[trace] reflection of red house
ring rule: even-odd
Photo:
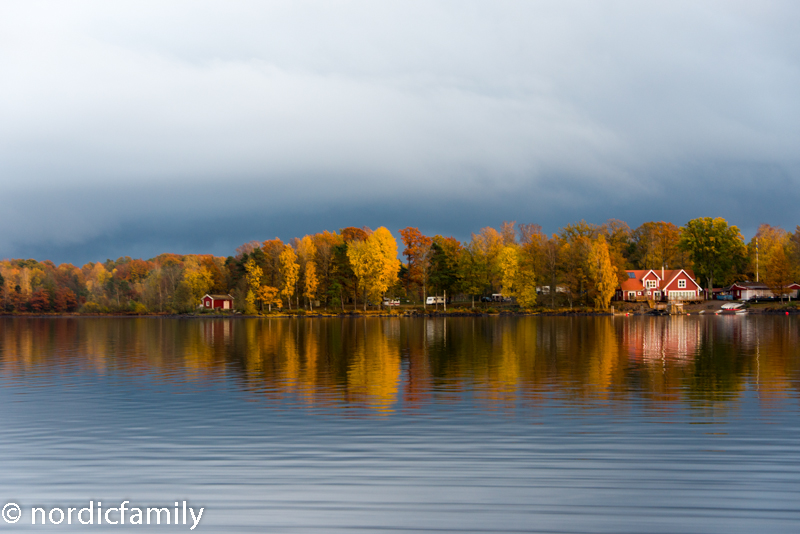
[[[653,300],[658,301],[693,301],[702,299],[702,288],[695,280],[693,271],[681,269],[665,270],[656,271],[652,270],[632,270],[626,271],[627,277],[618,288],[615,296],[616,300],[633,301]]]
[[[229,295],[212,295],[206,294],[201,300],[201,307],[208,309],[221,309],[225,310],[233,308],[233,304],[234,298]]]
[[[673,316],[669,321],[651,320],[646,319],[639,321],[623,321],[622,326],[621,342],[628,352],[630,359],[638,361],[647,361],[667,359],[674,360],[690,360],[694,358],[702,338],[702,322],[683,316]]]

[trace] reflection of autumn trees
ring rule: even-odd
[[[510,410],[520,404],[536,406],[554,395],[590,404],[601,399],[637,398],[661,407],[684,403],[711,407],[754,390],[765,406],[796,392],[800,371],[797,320],[790,317],[598,317],[448,318],[405,319],[391,318],[318,319],[215,319],[7,318],[0,321],[0,374],[13,377],[43,377],[66,370],[122,377],[150,377],[167,382],[229,380],[258,399],[334,410],[347,406],[382,413],[420,409],[433,404],[474,402],[486,409]],[[615,409],[627,403],[610,403]]]

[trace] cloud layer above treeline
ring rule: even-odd
[[[800,39],[794,27],[800,8],[793,2],[297,2],[30,2],[5,4],[0,24],[0,185],[6,211],[0,241],[0,256],[82,262],[125,254],[148,257],[163,252],[230,254],[240,242],[356,225],[419,226],[424,232],[468,237],[468,233],[507,219],[542,224],[548,232],[582,217],[596,223],[615,216],[635,226],[646,220],[667,220],[680,224],[696,216],[724,216],[747,232],[763,221],[791,229],[798,223],[800,120]]]

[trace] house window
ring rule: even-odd
[[[649,289],[653,289],[657,287],[658,285],[658,281],[656,280],[647,280],[646,283],[646,287]]]
[[[637,293],[640,297],[642,294],[642,292],[640,291]]]
[[[678,287],[679,289],[683,289],[686,288],[686,280],[682,279],[683,280],[678,280]]]

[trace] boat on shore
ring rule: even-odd
[[[716,315],[744,315],[748,313],[748,309],[744,307],[744,303],[734,303],[732,302],[723,304],[720,309],[715,312]]]

